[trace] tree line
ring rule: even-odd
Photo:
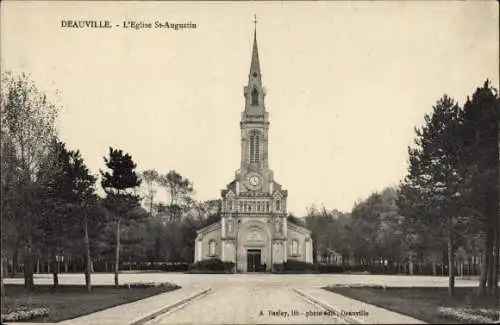
[[[499,254],[500,249],[499,180],[499,94],[487,80],[482,86],[477,88],[462,106],[447,95],[443,95],[432,108],[432,112],[425,115],[423,126],[415,128],[415,142],[408,148],[409,164],[407,175],[397,187],[385,189],[356,204],[350,213],[346,213],[313,206],[309,208],[306,223],[312,230],[317,254],[328,256],[328,248],[343,256],[344,263],[369,266],[378,265],[381,272],[412,273],[422,273],[425,268],[435,275],[446,274],[449,278],[449,293],[453,295],[456,275],[464,273],[464,261],[470,266],[478,266],[480,278],[477,289],[480,294],[498,294]],[[442,272],[437,271],[439,265]]]
[[[110,147],[107,155],[103,159],[104,167],[100,172],[100,184],[96,184],[99,177],[90,172],[78,150],[71,150],[60,139],[55,126],[59,108],[48,99],[25,74],[16,75],[2,67],[1,76],[2,85],[1,96],[1,226],[2,253],[1,257],[2,293],[4,292],[3,279],[7,274],[22,271],[26,290],[34,290],[34,272],[46,271],[53,274],[53,286],[58,287],[61,265],[67,273],[69,265],[84,272],[87,289],[91,291],[91,274],[97,264],[104,263],[104,269],[108,272],[108,262],[113,261],[114,283],[119,284],[118,273],[123,264],[123,257],[143,261],[145,256],[153,259],[188,260],[189,249],[184,248],[187,238],[194,243],[195,230],[208,220],[207,204],[193,201],[190,195],[194,192],[192,182],[173,170],[163,176],[151,170],[140,173],[131,156],[120,149]],[[158,184],[168,190],[170,199],[168,204],[154,202],[154,187]],[[149,217],[159,211],[169,216],[167,228],[161,216],[153,219]],[[181,214],[187,213],[193,216],[181,222]],[[98,185],[104,190],[105,195],[97,195]],[[144,196],[148,209],[142,208]],[[217,207],[218,201],[206,203]],[[141,190],[145,185],[146,192],[143,196]]]
[[[84,273],[87,287],[91,291],[91,273],[97,270],[115,272],[114,282],[118,286],[118,272],[126,265],[131,269],[136,264],[154,262],[193,262],[196,229],[220,220],[221,200],[194,201],[194,183],[174,170],[162,174],[152,168],[139,172],[131,155],[112,147],[104,158],[100,178],[89,171],[79,151],[70,149],[59,139],[55,125],[58,110],[26,75],[16,75],[2,68],[1,111],[1,191],[2,279],[7,272],[23,271],[26,290],[33,290],[33,272],[37,271],[53,273],[54,286],[58,286],[58,275],[62,267]],[[480,269],[479,293],[498,294],[500,230],[499,205],[499,99],[497,91],[487,81],[461,106],[446,94],[435,103],[431,113],[425,115],[423,126],[415,129],[415,143],[408,148],[409,164],[407,175],[397,187],[384,189],[357,203],[349,214],[313,205],[307,209],[305,218],[289,217],[289,221],[305,225],[312,230],[315,260],[319,262],[333,252],[340,255],[342,264],[359,266],[363,269],[391,273],[449,275],[449,293],[453,294],[455,275],[463,273],[463,260]],[[168,200],[162,201],[159,197],[160,189],[167,193]],[[98,186],[104,190],[104,195],[97,195]]]

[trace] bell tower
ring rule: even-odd
[[[269,193],[272,180],[272,173],[269,169],[268,158],[268,138],[269,124],[268,113],[265,106],[265,88],[263,87],[257,42],[256,29],[256,20],[254,20],[255,25],[254,36],[250,67],[247,84],[244,88],[244,95],[245,103],[244,110],[241,115],[240,127],[241,131],[241,163],[238,177],[242,184],[246,185],[242,189],[258,190],[265,193]]]
[[[221,190],[221,220],[197,231],[195,251],[195,261],[219,257],[222,261],[233,262],[238,272],[249,272],[272,271],[275,265],[281,265],[287,261],[289,256],[296,260],[312,263],[311,231],[287,221],[287,203],[288,191],[275,181],[268,163],[268,147],[269,119],[265,104],[265,90],[263,86],[255,28],[248,81],[244,89],[244,108],[241,114],[240,126],[241,152],[240,168],[236,171],[234,179]]]

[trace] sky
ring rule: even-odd
[[[241,2],[16,2],[1,3],[1,59],[4,66],[16,73],[27,72],[42,92],[61,107],[57,123],[59,135],[70,149],[79,149],[92,172],[97,175],[110,146],[122,149],[131,155],[139,170],[154,169],[163,174],[173,169],[193,181],[197,200],[218,198],[239,167],[240,151],[239,121],[244,107],[243,89],[248,78],[254,29],[253,18],[257,15],[257,35],[263,83],[267,91],[265,102],[270,115],[269,163],[276,180],[288,190],[288,211],[300,216],[312,203],[349,212],[355,203],[388,186],[396,186],[407,172],[407,148],[415,139],[414,127],[422,125],[425,114],[430,112],[434,104],[445,92],[460,103],[488,78],[497,89],[499,82],[499,18],[497,1]],[[126,29],[119,27],[124,21],[186,23],[197,24],[195,29]],[[61,28],[61,20],[110,20],[114,27],[109,29]]]

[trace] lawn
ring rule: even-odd
[[[125,303],[131,302],[165,292],[171,291],[180,288],[172,283],[160,286],[143,286],[133,287],[124,286],[117,288],[109,286],[94,286],[91,293],[87,293],[85,286],[67,285],[61,286],[56,290],[47,285],[37,285],[34,292],[29,294],[25,292],[23,285],[5,285],[6,296],[2,298],[1,312],[3,316],[13,311],[24,310],[35,310],[39,308],[48,308],[48,315],[36,317],[25,321],[42,322],[57,322],[88,314]]]
[[[446,317],[439,311],[439,307],[450,307],[453,309],[445,308],[441,310],[456,310],[473,309],[476,314],[485,309],[488,310],[487,314],[496,313],[495,310],[499,311],[500,302],[498,298],[490,297],[480,299],[474,291],[474,288],[468,288],[458,287],[453,298],[448,297],[447,288],[419,287],[388,287],[384,289],[383,287],[347,287],[333,286],[324,288],[324,289],[361,301],[421,320],[431,324],[442,323],[452,323],[456,324],[465,323],[476,323],[473,321],[464,319],[460,320],[452,317]]]

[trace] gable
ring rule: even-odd
[[[217,221],[217,222],[211,224],[200,229],[196,231],[198,235],[201,234],[205,234],[215,230],[217,230],[221,228],[221,221]]]
[[[236,180],[231,181],[226,187],[226,189],[221,190],[221,195],[224,199],[228,193],[232,192],[233,194],[233,196],[235,192],[236,194]]]
[[[283,197],[283,196],[280,191],[275,191],[273,195],[274,199],[282,199]]]
[[[287,228],[295,231],[302,234],[306,235],[310,235],[311,233],[312,232],[308,229],[304,227],[297,225],[293,223],[287,222]]]

